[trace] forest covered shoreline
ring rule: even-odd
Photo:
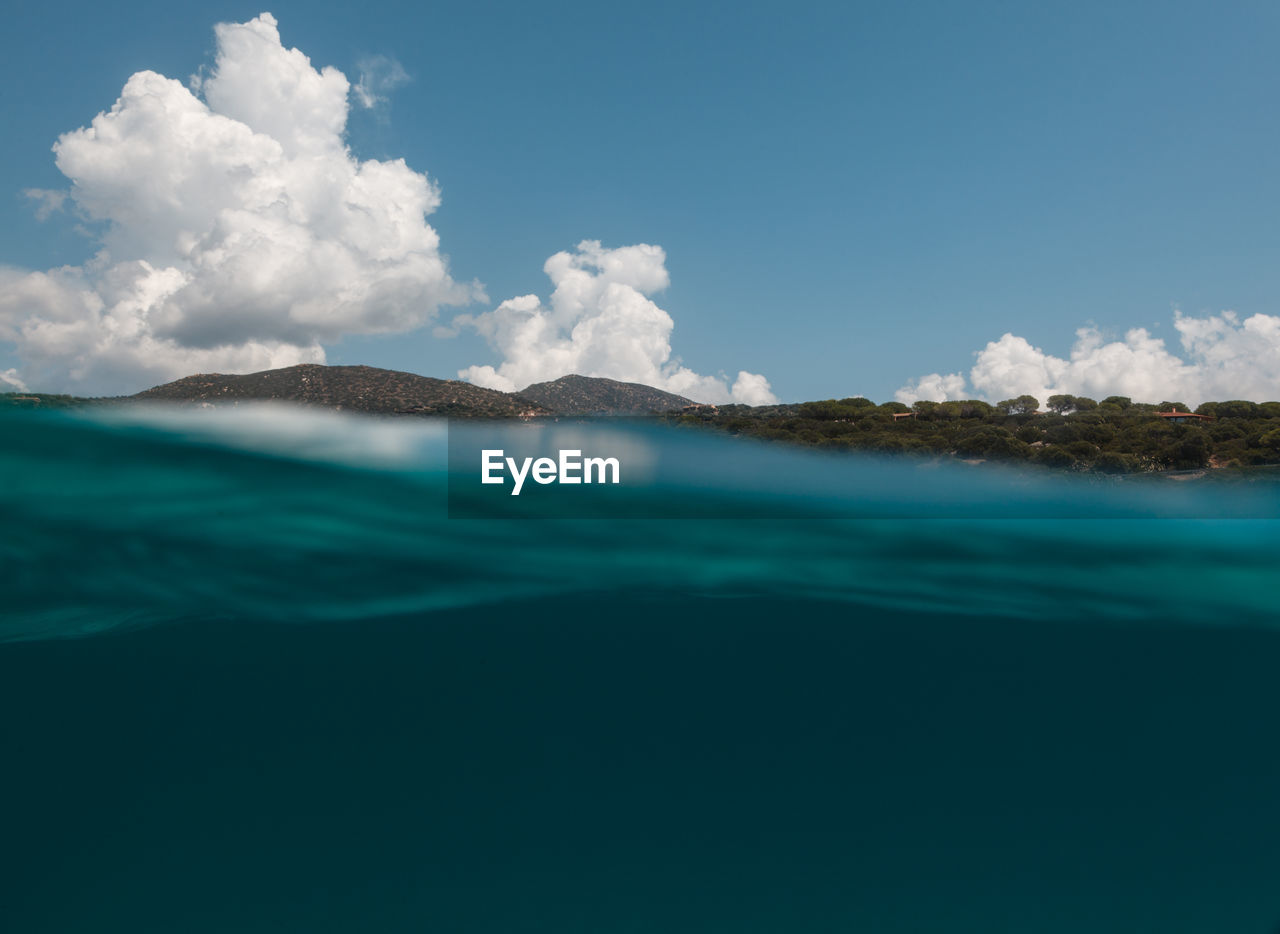
[[[1057,395],[1049,397],[1042,411],[1040,401],[1028,395],[994,404],[979,400],[879,404],[862,397],[754,407],[741,405],[694,405],[653,417],[670,424],[708,428],[737,436],[802,445],[830,451],[859,451],[886,455],[1022,463],[1060,470],[1114,475],[1280,466],[1280,402],[1223,401],[1202,403],[1193,411],[1181,402],[1141,403],[1117,395],[1098,401],[1085,397]],[[129,398],[92,398],[36,393],[0,393],[0,409],[62,409],[131,402]],[[454,413],[450,417],[494,417],[486,413]]]
[[[1107,474],[1128,474],[1280,465],[1280,402],[1225,401],[1203,403],[1194,410],[1179,402],[1140,403],[1115,395],[1100,402],[1087,397],[1053,395],[1042,412],[1038,399],[1027,395],[993,404],[978,400],[879,404],[861,397],[767,407],[721,406],[668,417],[680,423],[704,425],[736,435],[800,444],[828,450],[854,450],[885,454],[1028,463],[1056,469]]]

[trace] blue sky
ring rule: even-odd
[[[352,109],[346,139],[358,159],[403,159],[439,184],[443,203],[429,218],[455,281],[481,281],[489,301],[454,309],[406,333],[325,336],[328,363],[371,363],[440,376],[503,358],[481,327],[463,327],[449,339],[433,330],[460,310],[477,317],[510,297],[536,292],[552,307],[543,262],[589,238],[609,247],[660,244],[671,285],[645,294],[674,318],[673,354],[699,374],[762,373],[782,400],[865,394],[884,400],[924,373],[966,375],[965,396],[1036,386],[1024,367],[968,378],[976,353],[1008,332],[1065,361],[1080,328],[1094,325],[1104,346],[1138,327],[1186,362],[1174,310],[1198,322],[1280,315],[1278,39],[1280,7],[1268,3],[882,4],[648,3],[643,5],[470,2],[428,4],[209,4],[196,9],[156,3],[26,5],[11,16],[0,57],[9,130],[0,158],[9,221],[0,230],[0,263],[26,271],[81,264],[98,248],[66,211],[39,222],[24,189],[66,189],[49,146],[113,104],[129,76],[146,68],[180,80],[214,61],[214,25],[274,12],[283,43],[357,80],[361,62],[378,55],[398,61],[410,78],[374,110]],[[1208,323],[1200,330],[1258,370],[1244,395],[1265,395],[1277,372],[1256,336]],[[1051,362],[1039,386],[1096,388],[1123,376],[1072,375]],[[21,347],[0,341],[0,365],[23,373]],[[1166,388],[1191,394],[1203,386],[1179,376]],[[1158,356],[1142,387],[1161,391]]]

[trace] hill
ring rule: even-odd
[[[140,392],[132,400],[224,404],[253,400],[287,401],[376,414],[463,416],[507,416],[551,414],[543,407],[514,395],[478,387],[465,382],[431,378],[405,372],[365,366],[332,366],[306,364],[243,375],[203,374],[190,376]]]
[[[533,384],[520,391],[517,395],[554,412],[567,415],[643,415],[673,411],[694,404],[690,399],[641,384],[624,382],[603,378],[568,375],[552,381]]]

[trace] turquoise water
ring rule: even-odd
[[[550,498],[502,504],[454,462],[445,425],[268,410],[0,417],[0,688],[6,812],[0,850],[0,925],[11,931],[509,931],[1274,932],[1280,920],[1280,705],[1276,499],[1266,486],[1073,484],[1061,478],[861,461],[672,430],[572,425],[584,448],[619,450],[634,482],[583,515]],[[453,451],[478,443],[531,444],[527,426],[453,429]]]

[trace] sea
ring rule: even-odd
[[[577,934],[940,932],[947,934],[1277,934],[1280,917],[1280,484],[1208,479],[1112,480],[980,465],[841,456],[649,422],[463,423],[241,405],[230,409],[112,409],[0,413],[0,931],[8,932],[453,932]],[[618,458],[625,483],[592,487],[481,485],[478,451],[549,452],[568,448]]]

